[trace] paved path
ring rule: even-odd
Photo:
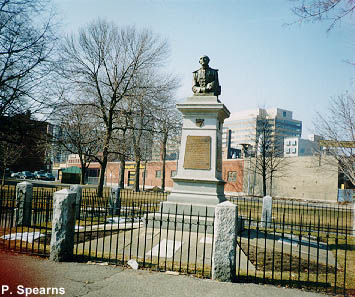
[[[14,254],[7,254],[0,252],[0,277],[1,285],[8,285],[14,294],[5,293],[0,296],[26,296],[16,294],[18,284],[30,288],[39,287],[64,288],[65,295],[56,294],[36,295],[31,296],[63,296],[67,297],[84,296],[98,297],[121,296],[129,297],[134,296],[167,296],[171,297],[176,296],[182,297],[187,296],[240,296],[299,297],[302,293],[302,297],[323,296],[319,294],[292,289],[280,288],[267,285],[222,283],[209,280],[205,280],[183,275],[172,275],[165,273],[131,269],[106,265],[75,263],[55,263],[48,260],[31,256]]]

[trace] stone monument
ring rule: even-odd
[[[221,93],[221,88],[218,79],[218,70],[210,68],[208,64],[210,60],[206,55],[200,58],[201,69],[193,72],[193,96],[189,97],[182,103],[177,104],[177,109],[183,114],[183,123],[181,141],[177,170],[177,174],[173,179],[173,188],[171,194],[167,197],[167,201],[162,202],[160,211],[162,216],[172,215],[198,216],[214,216],[215,206],[220,203],[226,200],[224,194],[224,186],[225,182],[222,179],[222,143],[223,121],[230,116],[229,110],[219,101],[218,97]]]

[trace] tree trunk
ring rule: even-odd
[[[165,185],[166,167],[166,150],[167,140],[167,136],[165,133],[162,143],[161,152],[162,166],[161,183],[161,187],[162,191],[165,191]]]
[[[267,182],[266,178],[267,170],[266,158],[267,150],[266,145],[267,147],[266,141],[268,141],[266,134],[265,127],[263,131],[262,148],[262,170],[263,188],[263,196],[266,196],[267,190]]]
[[[84,161],[83,157],[79,156],[81,167],[81,171],[80,184],[83,185],[85,184],[85,179],[86,167],[86,163]]]
[[[263,176],[263,196],[266,196],[267,188],[266,181],[266,177],[264,173]]]
[[[101,164],[100,165],[100,170],[99,181],[98,185],[97,192],[98,197],[103,197],[103,191],[104,183],[105,173],[107,165],[107,155],[103,157],[103,160]]]
[[[137,159],[136,162],[135,179],[134,186],[134,190],[135,192],[139,192],[140,191],[139,184],[140,167],[140,164],[141,160],[139,159]]]
[[[120,176],[119,183],[119,187],[122,189],[124,189],[124,183],[125,167],[125,157],[124,155],[120,155],[120,171],[119,178]]]
[[[267,189],[266,172],[267,168],[266,167],[266,157],[264,151],[263,153],[263,163],[262,172],[263,188],[263,196],[266,196]]]
[[[6,160],[7,156],[5,155],[3,157],[3,170],[2,181],[1,183],[3,187],[5,184],[5,178],[7,163],[7,158]],[[8,152],[8,148],[7,146],[6,152],[5,154],[9,153]]]
[[[6,170],[6,166],[4,166],[2,178],[2,183],[1,183],[3,187],[5,184],[5,178]]]
[[[82,164],[85,166],[82,166],[81,171],[81,175],[80,184],[83,185],[85,184],[86,166],[86,164]]]

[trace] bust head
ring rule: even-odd
[[[200,57],[199,62],[203,67],[208,67],[209,62],[210,60],[208,56],[204,55],[205,56]]]

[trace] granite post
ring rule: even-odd
[[[33,186],[32,184],[26,181],[17,184],[16,189],[17,210],[16,211],[16,225],[19,226],[24,226],[29,227],[31,226],[32,208]]]
[[[120,190],[122,189],[119,187],[112,187],[111,189],[110,202],[109,200],[110,204],[111,215],[120,215],[121,205]]]
[[[218,204],[215,208],[214,237],[212,261],[212,279],[219,281],[228,282],[234,281],[236,277],[236,251],[237,229],[237,206],[228,201]]]
[[[272,218],[272,197],[270,196],[267,196],[263,197],[262,216],[262,227],[267,228],[268,228],[271,226]]]
[[[52,229],[50,249],[50,260],[58,262],[63,261],[67,261],[71,259],[73,255],[74,241],[75,212],[75,206],[77,194],[67,189],[63,189],[63,190],[55,192],[53,196],[53,210]]]
[[[75,217],[76,219],[80,219],[81,202],[82,196],[82,187],[79,185],[74,185],[70,186],[70,191],[76,193],[76,202]]]

